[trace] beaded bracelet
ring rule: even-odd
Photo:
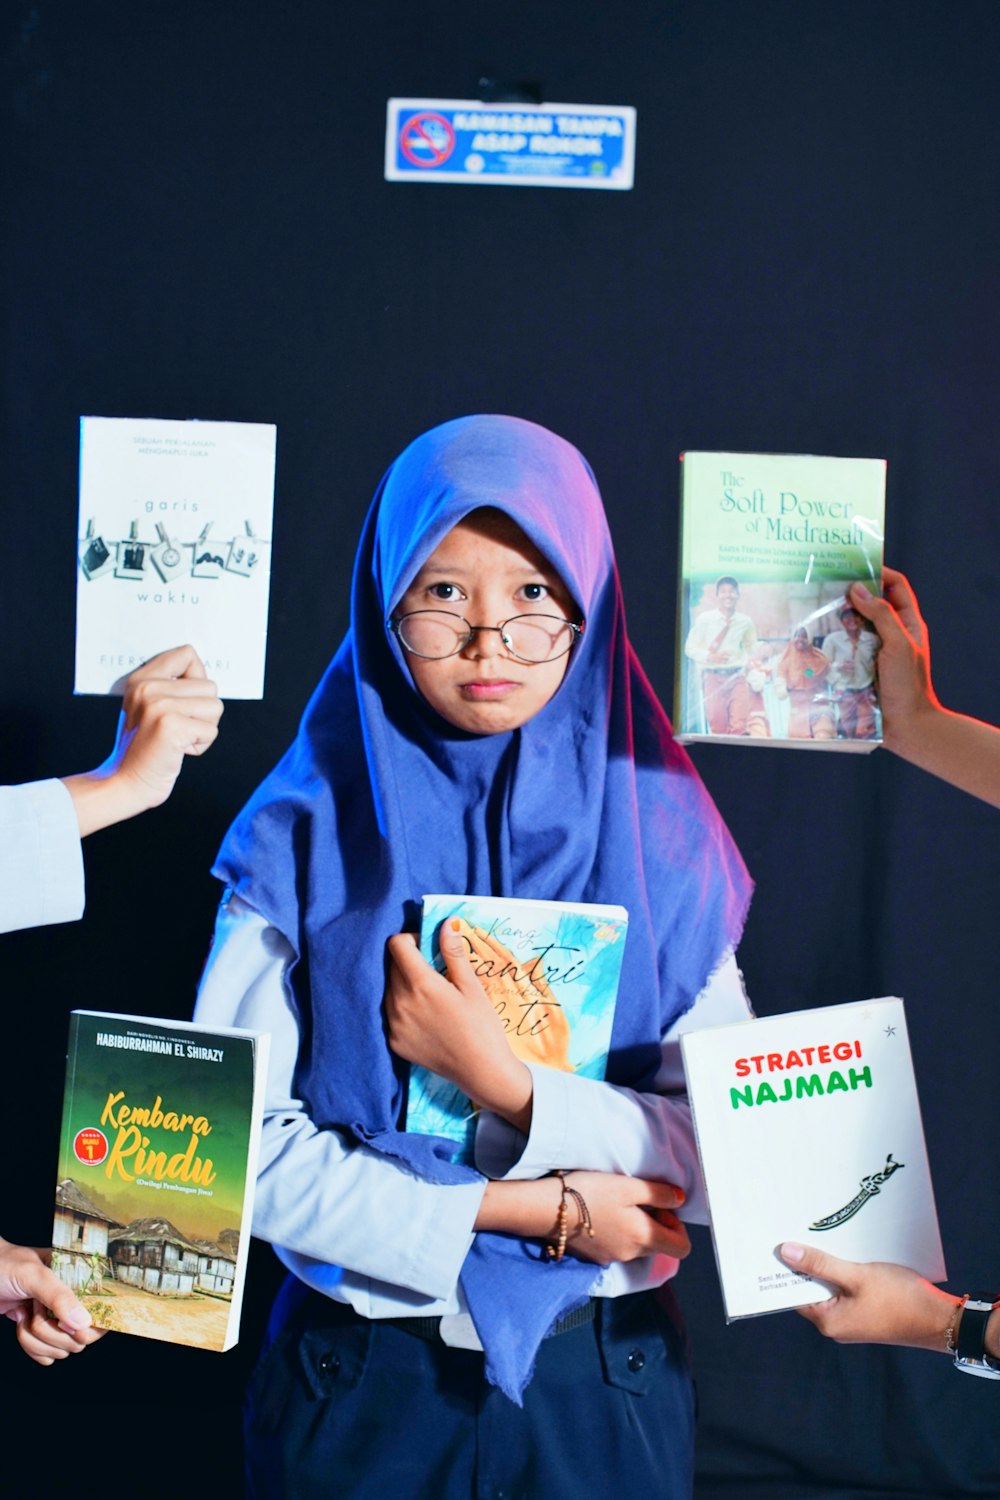
[[[953,1308],[950,1322],[946,1330],[945,1339],[945,1347],[947,1352],[953,1355],[957,1352],[955,1338],[955,1326],[958,1320],[959,1313],[963,1310],[971,1294],[967,1293],[962,1295]]]
[[[559,1179],[561,1192],[556,1221],[556,1235],[554,1244],[547,1244],[545,1248],[548,1259],[555,1263],[561,1261],[565,1254],[568,1238],[568,1201],[571,1197],[578,1211],[577,1229],[583,1228],[591,1239],[596,1236],[587,1204],[581,1192],[566,1182],[567,1171],[558,1169],[549,1174]]]

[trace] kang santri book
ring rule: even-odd
[[[596,1079],[604,1079],[627,931],[627,913],[622,906],[434,893],[424,896],[419,946],[425,958],[443,972],[437,934],[445,921],[456,919],[475,972],[502,1021],[511,1049],[525,1062],[536,1063]],[[453,1084],[417,1064],[410,1071],[405,1128],[411,1132],[442,1136],[454,1142],[453,1160],[473,1164],[477,1106]]]

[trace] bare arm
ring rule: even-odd
[[[114,749],[108,759],[93,771],[63,778],[75,807],[82,837],[167,801],[186,755],[201,755],[215,740],[223,707],[214,683],[208,681],[202,662],[192,646],[179,646],[153,657],[127,679]]]
[[[911,763],[1000,808],[1000,728],[944,708],[932,686],[928,632],[911,586],[902,574],[886,567],[882,572],[887,599],[874,598],[861,584],[851,589],[851,603],[875,626],[881,641],[877,670],[886,747]]]
[[[954,1343],[961,1320],[960,1298],[939,1289],[910,1268],[883,1262],[857,1263],[840,1259],[814,1248],[788,1243],[780,1246],[781,1259],[792,1269],[830,1285],[835,1294],[829,1301],[797,1309],[826,1336],[842,1343],[882,1343],[947,1352],[949,1331]],[[986,1344],[990,1356],[1000,1356],[1000,1311],[995,1311],[988,1322]]]

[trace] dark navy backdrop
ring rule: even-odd
[[[275,421],[279,430],[272,617],[265,702],[229,705],[217,748],[186,772],[170,805],[87,845],[89,913],[81,926],[3,939],[2,982],[7,1015],[4,1232],[41,1242],[48,1233],[67,1011],[74,1005],[188,1015],[217,895],[207,869],[230,816],[282,750],[345,622],[349,561],[369,497],[386,462],[422,428],[473,410],[509,411],[548,424],[583,448],[599,476],[616,540],[634,639],[664,700],[673,686],[676,455],[684,446],[886,456],[889,466],[887,558],[911,575],[933,629],[937,688],[951,705],[999,721],[1000,514],[996,478],[1000,293],[995,82],[1000,10],[991,0],[670,0],[489,5],[184,3],[20,4],[4,7],[5,261],[2,780],[83,769],[107,753],[115,714],[107,701],[72,698],[77,423],[80,413]],[[878,752],[872,758],[711,747],[695,754],[759,884],[741,959],[761,1013],[892,992],[905,996],[954,1290],[1000,1283],[994,998],[998,814]],[[999,1392],[926,1353],[833,1347],[792,1313],[725,1327],[708,1238],[701,1232],[678,1284],[692,1330],[701,1412],[698,1500],[1000,1495]],[[60,1471],[148,1496],[230,1494],[238,1488],[238,1404],[275,1279],[271,1253],[255,1245],[242,1345],[223,1357],[115,1338],[58,1370],[40,1371],[1,1341],[9,1430]],[[541,81],[546,99],[638,107],[637,185],[631,194],[386,184],[381,177],[385,102],[390,95],[475,96],[480,76]]]

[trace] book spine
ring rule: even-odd
[[[78,1060],[80,1019],[75,1013],[71,1013],[68,1039],[61,1126],[60,1160],[65,1160],[69,1158],[73,1134],[74,1101]]]

